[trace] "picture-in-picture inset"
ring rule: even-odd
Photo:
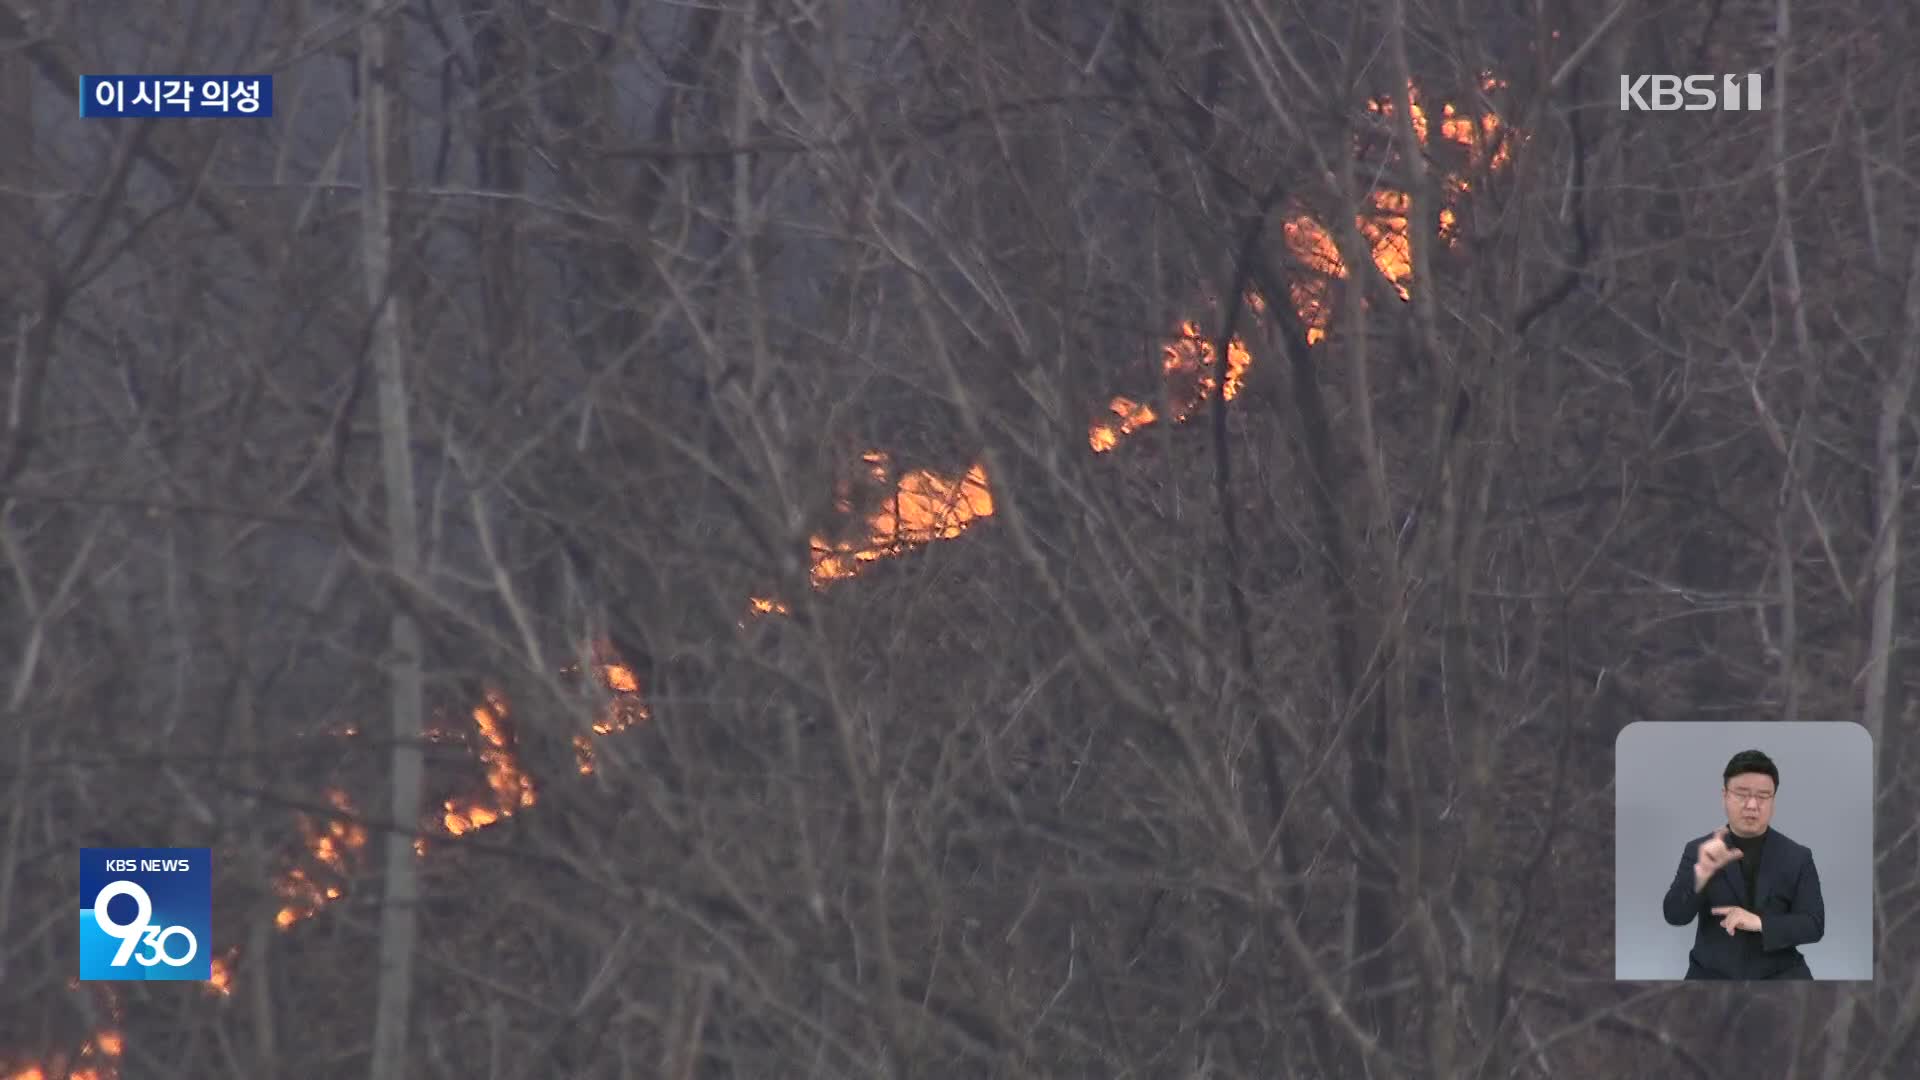
[[[1871,980],[1873,967],[1873,777],[1871,739],[1863,727],[1852,722],[1759,722],[1640,722],[1625,727],[1616,742],[1616,978],[1622,980]]]

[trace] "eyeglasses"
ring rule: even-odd
[[[1770,802],[1774,797],[1773,793],[1750,792],[1731,789],[1726,789],[1726,794],[1743,804],[1749,802],[1753,802],[1763,806]]]

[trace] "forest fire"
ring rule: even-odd
[[[1442,103],[1441,138],[1468,151],[1468,169],[1496,171],[1508,164],[1511,154],[1500,117],[1490,112],[1476,116],[1460,113],[1451,103]],[[1416,86],[1408,85],[1409,112],[1416,139],[1424,145],[1429,144],[1429,127],[1428,110],[1421,102],[1422,95]],[[1375,99],[1368,104],[1369,111],[1385,119],[1392,118],[1394,103],[1391,99]],[[1505,88],[1505,82],[1487,73],[1481,79],[1480,90],[1489,94]],[[1468,181],[1456,175],[1449,182],[1457,190],[1468,190]]]
[[[601,683],[612,695],[605,710],[591,725],[592,736],[607,736],[626,730],[650,719],[650,713],[642,698],[639,679],[632,669],[611,656],[611,650],[603,646],[597,650],[596,661]],[[573,737],[578,773],[591,776],[595,770],[593,737],[579,733]]]
[[[873,564],[963,533],[996,510],[984,463],[948,476],[925,468],[896,472],[891,456],[876,449],[861,456],[859,487],[883,493],[876,504],[859,505],[852,482],[842,485],[836,504],[842,514],[858,517],[851,538],[811,537],[810,579],[816,589],[856,576]],[[420,858],[438,841],[474,834],[538,803],[539,792],[518,758],[510,728],[511,706],[503,692],[489,688],[467,713],[485,792],[443,800],[427,817],[412,845]],[[1167,415],[1178,425],[1199,414],[1213,394],[1221,370],[1216,343],[1196,320],[1182,320],[1160,351],[1165,397],[1159,405],[1115,395],[1087,431],[1091,451],[1103,454]],[[276,928],[286,931],[343,898],[369,839],[346,792],[334,788],[325,795],[332,812],[323,821],[301,818],[303,859],[274,882]],[[1307,273],[1296,277],[1288,296],[1312,347],[1326,338],[1330,320],[1330,282],[1347,275],[1335,239],[1318,220],[1301,212],[1282,223],[1284,244]],[[592,650],[591,669],[608,699],[589,729],[571,737],[579,775],[596,773],[595,740],[633,727],[650,719],[639,676],[604,641]],[[1372,211],[1357,222],[1375,265],[1404,301],[1413,275],[1407,221],[1409,198],[1402,192],[1381,189],[1371,196]],[[0,1080],[118,1080],[123,1046],[117,1000],[108,997],[112,1024],[81,1046],[14,1072],[0,1073]],[[1439,138],[1464,150],[1467,174],[1497,172],[1510,161],[1509,133],[1494,114],[1468,116],[1447,103],[1440,109]],[[1241,337],[1228,340],[1220,398],[1231,402],[1241,393],[1255,356]],[[1437,211],[1439,236],[1450,245],[1458,238],[1454,203],[1473,189],[1468,175],[1449,172],[1443,182],[1448,203]],[[232,947],[214,959],[209,992],[230,996],[240,951]],[[1409,109],[1417,139],[1428,144],[1430,112],[1410,86]],[[788,614],[788,604],[775,598],[751,597],[752,614]],[[1263,297],[1249,292],[1245,301],[1256,320],[1267,311]],[[1375,100],[1368,110],[1384,119],[1393,116],[1393,101]],[[1504,84],[1487,76],[1481,89],[1491,92]]]
[[[534,806],[536,798],[531,780],[511,754],[505,724],[509,710],[507,701],[500,692],[488,690],[483,703],[474,707],[470,714],[481,740],[478,751],[490,796],[446,800],[443,805],[442,823],[447,836],[460,836],[493,824],[519,809]]]
[[[1296,214],[1283,225],[1283,238],[1291,254],[1308,272],[1290,286],[1290,300],[1305,329],[1307,345],[1316,345],[1326,337],[1329,317],[1327,283],[1347,275],[1335,238],[1312,215]],[[1163,368],[1175,424],[1188,421],[1212,392],[1217,348],[1194,321],[1182,321],[1172,341],[1163,346]],[[1404,192],[1379,189],[1370,198],[1372,213],[1361,215],[1357,223],[1376,267],[1404,300],[1411,299],[1408,287],[1413,271],[1407,219],[1411,201]],[[1440,138],[1464,149],[1468,171],[1498,171],[1510,161],[1510,148],[1498,117],[1490,113],[1475,118],[1443,103]],[[1114,397],[1106,407],[1113,419],[1096,419],[1089,427],[1089,445],[1096,454],[1112,451],[1125,438],[1160,419],[1154,406],[1125,397]],[[1238,395],[1253,355],[1238,336],[1228,343],[1227,378],[1220,397],[1230,401]],[[1409,87],[1409,111],[1416,137],[1425,146],[1429,140],[1429,119],[1417,88]],[[1450,204],[1437,212],[1439,237],[1450,246],[1457,238],[1457,214]],[[1451,174],[1443,181],[1450,201],[1471,191],[1471,179]],[[1369,111],[1385,119],[1393,115],[1393,101],[1378,98],[1369,103]],[[1265,312],[1264,300],[1255,293],[1246,298],[1255,317]],[[1480,88],[1489,94],[1505,85],[1488,74]]]
[[[104,1031],[88,1041],[68,1058],[55,1055],[42,1065],[30,1065],[19,1071],[0,1075],[0,1080],[120,1080],[119,1060],[123,1049],[122,1037],[116,1031]]]
[[[1456,200],[1472,191],[1471,174],[1498,172],[1511,163],[1511,133],[1494,113],[1471,115],[1460,112],[1450,103],[1441,104],[1440,139],[1464,151],[1465,170],[1444,175],[1441,181],[1449,200]],[[1403,284],[1412,275],[1406,240],[1407,195],[1400,192],[1378,191],[1373,202],[1380,216],[1372,222],[1361,221],[1383,272],[1400,290],[1404,299],[1408,297]],[[1408,86],[1409,113],[1417,141],[1430,146],[1428,111],[1416,86]],[[1457,213],[1450,204],[1438,210],[1439,237],[1450,244],[1457,238]],[[1368,104],[1369,111],[1386,121],[1393,117],[1394,101],[1378,98]],[[1489,74],[1483,76],[1480,89],[1487,94],[1505,88],[1505,83]],[[1392,252],[1383,263],[1380,244],[1386,235],[1393,235]]]
[[[854,538],[836,540],[817,533],[810,540],[810,579],[815,590],[857,575],[867,566],[934,542],[958,537],[979,520],[994,515],[994,503],[984,464],[977,463],[958,476],[946,476],[928,469],[913,469],[896,477],[889,454],[873,450],[862,455],[859,488],[883,491],[878,507],[865,515]],[[791,614],[790,605],[776,598],[756,596],[749,599],[750,615]],[[835,510],[844,515],[855,514],[854,481],[837,484]]]
[[[366,848],[368,835],[347,792],[334,787],[325,796],[334,813],[322,821],[303,816],[298,823],[303,836],[303,859],[273,884],[281,903],[273,922],[283,931],[313,916],[345,895],[346,883]],[[439,810],[422,822],[422,832],[449,838],[472,834],[537,803],[537,794],[532,779],[515,758],[507,727],[510,706],[501,692],[489,689],[469,713],[478,742],[476,755],[482,767],[487,792],[483,795],[443,800]],[[649,718],[637,673],[613,654],[610,646],[600,642],[594,649],[594,667],[600,684],[612,697],[589,727],[596,737],[624,731]],[[229,997],[240,950],[234,946],[213,959],[209,990]],[[593,738],[580,734],[573,739],[579,773],[593,773]],[[413,841],[416,856],[424,858],[430,847],[425,835]],[[0,1080],[32,1080],[33,1073],[17,1076],[0,1076]],[[99,1080],[114,1080],[114,1074],[102,1074]],[[457,735],[441,729],[434,736]],[[575,664],[561,673],[578,672]]]
[[[936,541],[958,537],[978,519],[993,515],[993,499],[984,466],[977,463],[959,477],[917,469],[895,478],[885,452],[869,450],[863,457],[865,480],[891,490],[882,508],[869,516],[857,538],[837,541],[816,535],[811,541],[814,588],[858,575],[862,567]],[[1304,326],[1309,347],[1326,338],[1329,316],[1327,282],[1347,274],[1336,243],[1327,229],[1311,216],[1300,213],[1284,224],[1283,234],[1291,254],[1309,271],[1292,285],[1290,299]],[[1213,393],[1217,367],[1216,344],[1195,320],[1183,320],[1161,350],[1167,407],[1177,425],[1192,419]],[[1372,212],[1357,219],[1376,266],[1404,301],[1409,298],[1412,263],[1407,220],[1410,199],[1402,192],[1382,190],[1371,195]],[[1469,169],[1504,167],[1510,155],[1498,117],[1489,114],[1475,118],[1443,104],[1440,137],[1466,149]],[[1154,404],[1116,395],[1088,429],[1089,446],[1096,453],[1109,453],[1128,437],[1162,418]],[[1222,398],[1231,402],[1240,394],[1254,357],[1243,338],[1229,340]],[[1429,137],[1429,121],[1418,91],[1410,87],[1409,100],[1415,134],[1424,145]],[[754,615],[791,613],[786,602],[772,597],[752,597],[748,609]],[[1450,205],[1437,214],[1441,238],[1450,244],[1456,239],[1456,214]],[[1450,198],[1470,191],[1470,180],[1450,175],[1446,183]],[[1267,310],[1263,297],[1251,292],[1245,300],[1256,319]],[[1368,108],[1382,117],[1392,116],[1392,101],[1376,100]],[[852,498],[843,490],[837,504],[842,513],[852,513]],[[1504,84],[1488,75],[1481,88],[1489,93]]]
[[[320,824],[304,818],[298,823],[305,838],[303,846],[311,866],[294,866],[275,884],[275,892],[285,902],[275,915],[275,926],[284,929],[314,915],[329,902],[339,899],[350,868],[349,860],[358,856],[368,840],[366,830],[352,820],[354,809],[344,791],[334,789],[327,793],[328,802],[342,815]],[[223,981],[216,972],[216,984]]]
[[[878,508],[867,519],[859,539],[835,542],[819,535],[812,538],[812,577],[816,585],[857,575],[864,564],[899,555],[907,550],[940,540],[957,538],[979,519],[995,513],[984,465],[975,464],[959,477],[946,477],[925,469],[912,470],[895,479],[888,455],[872,450],[863,456],[869,481],[889,491]],[[844,513],[852,509],[851,495],[843,491],[837,503]]]
[[[1170,386],[1169,392],[1175,423],[1185,423],[1208,399],[1214,390],[1217,351],[1214,341],[1207,338],[1197,322],[1182,321],[1173,340],[1162,347],[1162,371]],[[1107,408],[1118,419],[1111,421],[1097,421],[1089,427],[1089,444],[1095,453],[1105,453],[1117,447],[1123,438],[1159,419],[1153,406],[1124,397],[1114,397]],[[1253,357],[1242,340],[1237,337],[1228,343],[1226,373],[1222,397],[1230,402],[1239,394]],[[1264,312],[1264,302],[1255,294],[1246,297],[1253,313]]]
[[[70,1051],[50,1055],[40,1063],[26,1066],[14,1071],[0,1072],[0,1080],[120,1080],[121,1074],[119,1063],[124,1051],[124,1040],[119,1028],[124,1018],[119,1000],[109,987],[93,983],[94,991],[110,1021],[110,1025]],[[76,977],[67,983],[69,990],[78,990],[81,984]]]

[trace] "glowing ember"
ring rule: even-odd
[[[29,1066],[19,1071],[0,1075],[0,1080],[119,1080],[121,1075],[118,1063],[123,1051],[122,1037],[117,1031],[104,1031],[86,1043],[68,1059],[60,1055],[52,1055],[45,1064]]]
[[[327,904],[343,896],[341,883],[350,875],[350,859],[357,857],[368,841],[365,828],[352,820],[353,808],[351,801],[344,791],[333,789],[327,793],[327,801],[345,817],[330,818],[321,825],[302,817],[300,825],[306,841],[306,854],[313,867],[295,866],[275,887],[285,903],[276,914],[275,924],[283,929],[312,916]],[[319,881],[313,876],[316,868],[330,881]]]
[[[534,806],[536,797],[531,778],[520,768],[510,749],[505,724],[508,714],[508,702],[498,691],[488,690],[484,703],[473,708],[471,715],[481,742],[478,753],[490,793],[488,797],[450,799],[443,802],[442,822],[447,835],[460,836],[493,824],[521,808]]]
[[[641,697],[641,686],[637,675],[632,668],[614,658],[611,646],[603,642],[596,646],[596,668],[599,684],[613,695],[601,714],[591,725],[593,736],[606,736],[627,730],[650,718],[650,713]],[[586,735],[577,735],[572,739],[580,775],[591,775],[595,770],[593,738]]]
[[[1411,280],[1413,271],[1407,217],[1410,201],[1405,193],[1391,191],[1377,191],[1372,197],[1375,214],[1359,218],[1358,224],[1369,245],[1376,266],[1395,287],[1403,301],[1411,297],[1406,283]]]
[[[211,965],[211,975],[208,984],[213,991],[223,996],[232,996],[232,969],[238,954],[238,948],[231,948],[223,955],[213,958]]]
[[[601,664],[601,676],[606,686],[614,692],[624,694],[637,693],[639,689],[638,680],[632,669],[622,664]]]
[[[1176,422],[1183,422],[1204,404],[1215,388],[1214,372],[1216,361],[1215,343],[1204,335],[1196,322],[1184,321],[1174,341],[1163,347],[1164,369],[1168,377],[1191,385],[1192,391],[1177,405]],[[1234,399],[1241,390],[1246,372],[1251,365],[1251,356],[1243,342],[1236,338],[1228,344],[1226,379],[1223,395],[1228,401]]]
[[[1475,118],[1461,113],[1451,104],[1442,104],[1441,138],[1468,149],[1470,166],[1476,168],[1485,165],[1497,170],[1508,163],[1508,149],[1500,139],[1501,123],[1498,117],[1491,113]],[[1424,145],[1429,143],[1428,110],[1417,87],[1410,84],[1408,88],[1409,111],[1417,140]],[[1368,102],[1369,111],[1385,119],[1392,119],[1395,102],[1390,98],[1381,98]],[[1488,74],[1483,76],[1480,86],[1482,91],[1489,94],[1505,88],[1507,83]]]
[[[1094,452],[1103,453],[1111,450],[1126,436],[1153,422],[1157,417],[1153,409],[1149,406],[1124,397],[1114,397],[1110,403],[1109,410],[1119,419],[1107,422],[1096,421],[1089,429],[1089,443]]]
[[[0,1080],[121,1080],[119,1063],[124,1051],[124,1041],[118,1026],[124,1018],[120,1002],[110,989],[93,983],[111,1023],[70,1054],[52,1054],[43,1062],[0,1075]],[[69,978],[69,989],[78,989],[81,984],[77,978]]]
[[[118,1032],[106,1031],[84,1044],[69,1060],[61,1055],[52,1055],[45,1064],[29,1066],[19,1071],[0,1075],[0,1080],[119,1080],[121,1075],[118,1062],[123,1050],[122,1039]]]

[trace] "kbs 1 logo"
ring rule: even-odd
[[[80,979],[90,981],[205,981],[211,978],[211,871],[210,848],[87,848],[80,851]]]
[[[1662,75],[1620,76],[1620,110],[1625,111],[1760,111],[1762,107],[1762,86],[1760,73],[1743,75]]]

